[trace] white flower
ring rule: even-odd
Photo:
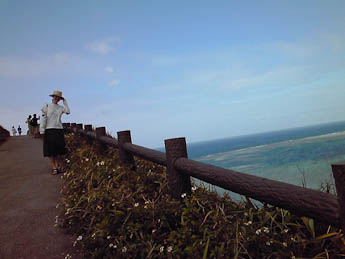
[[[139,205],[139,203],[135,203],[134,206],[134,207],[138,207]]]
[[[269,233],[270,232],[268,228],[266,227],[264,227],[264,233]]]
[[[164,249],[164,246],[161,246],[160,248],[160,252],[163,253]]]
[[[65,163],[70,163],[70,160],[68,159],[64,160],[67,162]]]
[[[187,197],[186,196],[186,193],[184,193],[180,196],[183,198]]]
[[[172,246],[169,246],[167,249],[167,250],[169,253],[172,252],[173,249]]]
[[[261,233],[261,229],[257,229],[259,230],[256,230],[256,234],[259,235]]]
[[[285,247],[287,247],[287,243],[285,242],[284,242],[281,244]]]
[[[107,236],[108,241],[110,238],[111,240],[111,236]]]
[[[145,204],[148,204],[149,202],[150,201],[145,201]]]
[[[82,235],[78,236],[77,241],[80,241],[84,238],[81,236]]]
[[[126,253],[127,252],[127,248],[125,247],[123,247],[122,250],[123,253]]]
[[[243,224],[247,226],[252,224],[252,221],[249,221],[246,223]]]
[[[289,229],[285,229],[281,232],[288,233]]]
[[[71,259],[73,257],[71,255],[67,254],[65,257],[65,259]]]
[[[156,229],[154,229],[153,228],[152,233],[155,233],[156,231]]]
[[[89,158],[85,158],[86,163],[88,160],[89,162]]]
[[[268,241],[266,243],[267,246],[270,246],[271,243]]]
[[[198,187],[194,186],[192,187],[192,191],[194,191],[198,189],[196,188]]]
[[[70,213],[71,209],[69,207],[65,213],[65,215],[68,215]]]
[[[103,161],[99,162],[97,162],[96,165],[98,166],[102,166],[106,163]]]

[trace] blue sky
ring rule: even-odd
[[[149,1],[20,1],[0,0],[0,124],[9,129],[14,125],[25,127],[24,121],[29,114],[40,113],[41,106],[52,101],[48,95],[55,90],[61,90],[70,104],[71,115],[63,117],[63,121],[106,126],[107,130],[114,135],[120,130],[131,130],[133,143],[149,147],[159,147],[164,145],[164,139],[185,136],[188,142],[193,142],[343,120],[345,119],[345,0],[321,1],[314,0],[296,1]]]

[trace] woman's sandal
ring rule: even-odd
[[[62,173],[66,172],[65,171],[63,168],[59,168],[57,169],[59,174]]]
[[[52,175],[57,175],[59,173],[58,169],[52,169]]]

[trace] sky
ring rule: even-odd
[[[164,146],[164,139],[185,137],[188,143],[345,120],[345,1],[297,0],[224,1],[136,0],[92,0],[58,1],[46,0],[24,1],[0,0],[0,124],[9,130],[13,126],[20,125],[26,131],[25,121],[29,114],[39,114],[42,107],[51,101],[50,94],[55,90],[61,90],[71,109],[71,115],[63,115],[63,122],[91,124],[95,127],[105,126],[109,133],[116,137],[118,131],[131,130],[132,143],[151,148]]]

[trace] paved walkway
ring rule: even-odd
[[[42,140],[24,136],[19,136],[15,137],[11,137],[4,143],[0,147],[0,259],[38,259],[42,258],[47,259],[55,259],[65,258],[68,253],[73,258],[84,258],[73,246],[74,239],[63,233],[61,229],[54,226],[57,213],[56,205],[60,198],[61,180],[60,176],[50,175],[50,167],[49,160],[42,155]]]

